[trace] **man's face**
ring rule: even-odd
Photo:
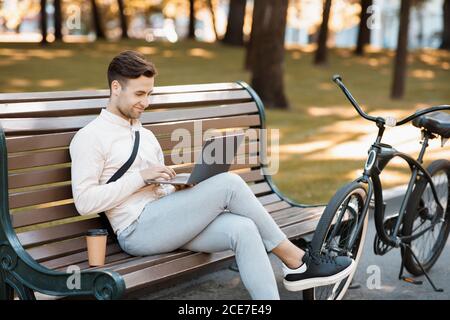
[[[122,85],[116,80],[112,82],[112,92],[117,98],[117,111],[124,117],[130,119],[139,119],[141,115],[148,106],[148,98],[152,92],[154,87],[154,77],[151,78],[143,76],[138,77],[140,78],[132,79],[128,79],[124,85]]]

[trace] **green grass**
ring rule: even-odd
[[[400,101],[389,100],[393,51],[370,52],[365,58],[354,57],[348,49],[330,50],[329,66],[319,68],[312,65],[312,53],[299,49],[291,49],[286,51],[285,77],[286,91],[291,107],[289,111],[268,110],[266,115],[268,127],[280,129],[282,146],[298,146],[302,151],[282,152],[279,173],[274,176],[275,182],[286,195],[302,203],[326,203],[340,185],[354,178],[364,163],[364,154],[370,143],[363,140],[359,145],[362,157],[344,156],[337,159],[330,155],[328,141],[337,146],[363,138],[371,125],[362,121],[330,79],[334,73],[340,73],[353,94],[366,110],[375,115],[382,110],[402,115],[408,114],[421,107],[440,104],[450,104],[450,52],[427,50],[411,53],[405,98]],[[140,49],[155,62],[158,70],[157,85],[170,85],[244,80],[248,82],[251,76],[243,70],[244,49],[220,45],[187,41],[174,44],[162,43],[148,43],[132,40],[117,43],[100,41],[92,44],[53,44],[44,49],[35,44],[2,44],[0,51],[0,92],[21,92],[107,88],[106,69],[111,58],[123,49]],[[391,168],[399,170],[398,179],[386,181],[386,186],[392,186],[407,181],[405,166],[397,165]],[[320,146],[308,150],[307,143]],[[266,81],[272,81],[268,72]]]

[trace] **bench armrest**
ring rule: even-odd
[[[67,273],[52,270],[45,267],[35,261],[23,248],[16,237],[14,237],[0,243],[0,256],[1,266],[4,276],[4,281],[17,290],[19,286],[18,284],[22,284],[29,289],[53,296],[93,296],[97,299],[102,300],[119,299],[123,294],[125,290],[125,283],[122,276],[115,272],[109,270],[81,271],[77,268],[69,268]]]

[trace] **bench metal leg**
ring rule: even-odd
[[[0,300],[13,300],[14,298],[14,292],[13,288],[6,283],[6,276],[5,276],[3,271],[1,269],[0,272]]]
[[[22,300],[36,300],[33,290],[27,287],[10,274],[9,275],[6,271],[2,271],[2,279],[0,293],[2,300],[14,300],[14,292],[16,292],[19,299]]]

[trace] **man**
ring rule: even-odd
[[[284,285],[290,290],[302,290],[315,286],[333,283],[349,275],[355,262],[347,257],[329,258],[309,251],[305,252],[290,242],[255,196],[244,180],[237,174],[228,172],[216,175],[192,187],[177,189],[171,185],[147,183],[152,179],[169,179],[175,176],[174,170],[164,165],[164,159],[161,147],[151,131],[142,127],[139,118],[148,106],[148,97],[152,93],[156,71],[154,65],[137,52],[126,51],[113,58],[108,69],[108,83],[111,91],[108,105],[97,118],[77,132],[70,145],[70,152],[72,159],[72,186],[75,205],[80,214],[91,214],[105,211],[122,249],[132,255],[149,255],[172,251],[179,248],[202,252],[216,252],[230,249],[234,251],[242,280],[253,299],[280,299],[274,275],[267,252],[271,252],[281,259],[284,273]],[[134,144],[135,131],[140,131],[140,145],[136,159],[126,173],[115,182],[105,184],[129,158]]]

